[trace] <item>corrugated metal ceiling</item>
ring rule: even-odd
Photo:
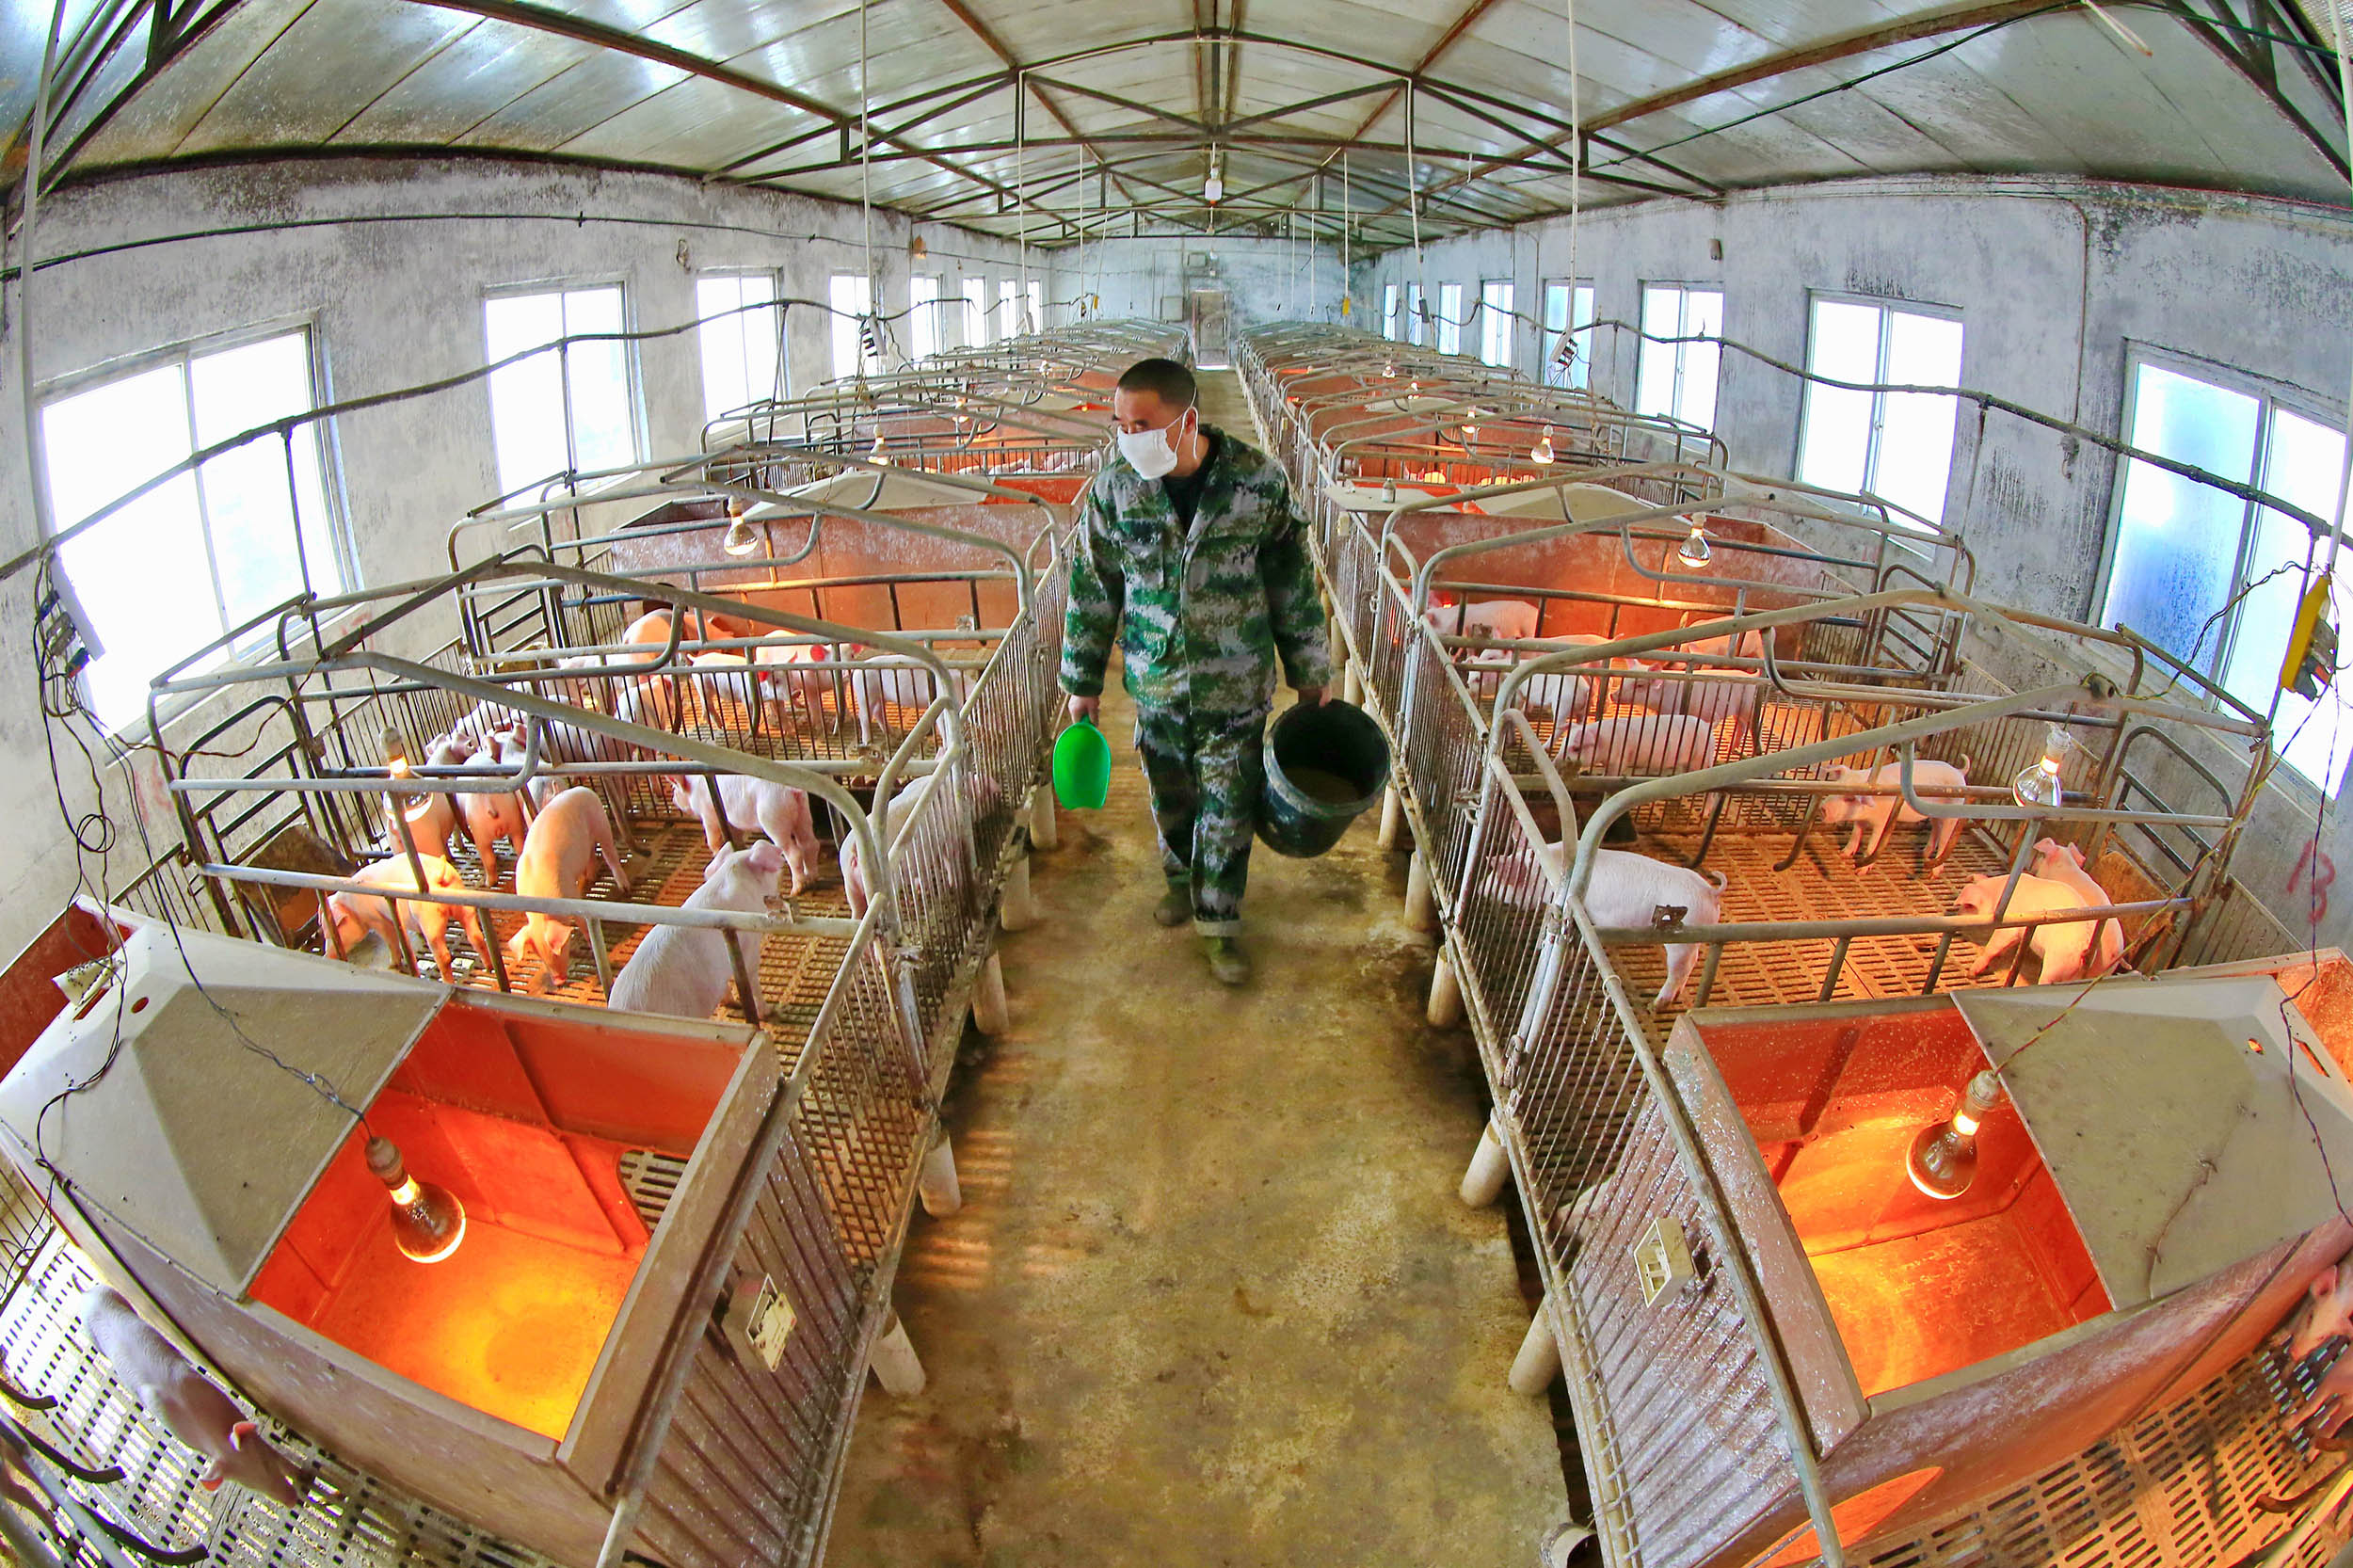
[[[1216,230],[1336,234],[1345,222],[1367,248],[1523,219],[1568,206],[1573,134],[1566,0],[1170,0],[1157,10],[1061,0],[65,0],[46,168],[53,183],[176,162],[339,151],[488,151],[642,167],[876,203],[1049,245],[1092,232]],[[1587,205],[1862,174],[2058,172],[2346,202],[2344,131],[2326,0],[2141,0],[2096,14],[2078,0],[2013,0],[1925,7],[1880,0],[1576,0]],[[0,114],[26,122],[51,9],[36,0],[0,0]],[[1225,189],[1214,211],[1203,194],[1213,155]],[[872,136],[861,157],[860,103]]]

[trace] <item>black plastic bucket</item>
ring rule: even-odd
[[[1328,699],[1312,708],[1292,707],[1274,721],[1263,740],[1265,777],[1257,822],[1257,837],[1279,855],[1304,858],[1321,855],[1338,841],[1353,820],[1377,802],[1389,777],[1390,759],[1385,740],[1377,724],[1363,710],[1349,703]]]

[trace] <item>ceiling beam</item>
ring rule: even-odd
[[[2233,0],[2174,0],[2163,7],[2264,98],[2313,148],[2342,180],[2353,176],[2345,148],[2292,98],[2288,87],[2281,80],[2279,46],[2271,40],[2295,24],[2265,0],[2245,0],[2247,14],[2243,19]],[[2336,84],[2330,82],[2321,101],[2337,109]],[[2349,129],[2335,112],[2326,116],[2341,135]],[[2299,48],[2294,52],[2308,71],[2312,63]]]
[[[1029,69],[964,0],[941,0],[941,4],[1004,64],[1018,84],[1017,90],[1025,88],[1069,136],[1078,138],[1100,165],[1103,161],[1098,151],[1087,145],[1084,136],[1060,106],[1049,97],[1030,72]]]

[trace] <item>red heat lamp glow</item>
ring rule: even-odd
[[[385,1184],[391,1199],[394,1241],[405,1256],[423,1264],[441,1261],[456,1252],[465,1237],[466,1216],[462,1204],[446,1189],[428,1182],[421,1182],[408,1173],[398,1147],[382,1136],[371,1136],[364,1155],[369,1172]]]

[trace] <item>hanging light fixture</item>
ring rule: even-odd
[[[727,504],[730,520],[722,542],[723,551],[730,556],[739,557],[750,554],[759,547],[760,537],[744,514],[746,509],[741,498],[730,498]]]
[[[384,733],[383,745],[388,774],[395,780],[408,779],[414,775],[404,738],[396,728],[387,727]],[[394,808],[407,823],[417,823],[431,812],[435,802],[432,795],[395,790],[391,797]]]
[[[2045,746],[2040,759],[2014,776],[2011,784],[2014,799],[2023,808],[2056,809],[2063,804],[2064,791],[2061,770],[2064,754],[2074,744],[2064,728],[2054,723],[2047,730]]]
[[[422,1263],[438,1262],[450,1256],[463,1240],[466,1227],[465,1209],[454,1194],[437,1184],[421,1182],[407,1172],[400,1151],[390,1140],[379,1135],[370,1137],[364,1152],[368,1170],[387,1187],[392,1206],[392,1223],[395,1243],[406,1256]]]
[[[1383,377],[1388,379],[1395,379],[1400,376],[1400,370],[1398,364],[1393,358],[1385,361],[1381,373]]]
[[[1690,519],[1690,533],[1680,544],[1677,551],[1677,559],[1684,567],[1695,570],[1705,567],[1712,562],[1712,546],[1705,531],[1704,522],[1697,517]]]
[[[878,429],[870,449],[870,460],[878,463],[889,463],[888,445],[884,434]]]
[[[1209,150],[1209,166],[1203,187],[1204,200],[1213,205],[1222,200],[1225,193],[1225,187],[1222,176],[1222,151],[1214,145]]]
[[[1977,1173],[1977,1156],[1976,1135],[1984,1118],[2005,1096],[1998,1076],[1991,1068],[1975,1076],[1966,1087],[1961,1102],[1948,1120],[1924,1128],[1913,1143],[1907,1159],[1906,1173],[1913,1185],[1925,1195],[1942,1200],[1956,1199],[1969,1189]]]
[[[1555,461],[1556,455],[1552,440],[1552,427],[1546,424],[1537,443],[1529,451],[1530,459],[1539,464],[1550,464]]]

